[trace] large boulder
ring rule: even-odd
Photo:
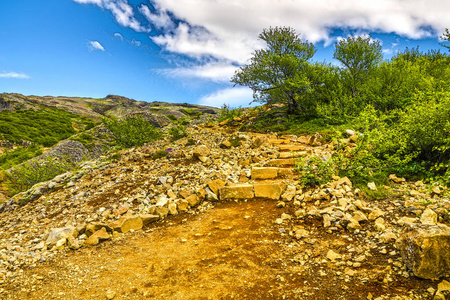
[[[450,275],[450,227],[443,225],[418,225],[405,227],[396,243],[398,248],[407,267],[413,272],[415,276],[422,278],[435,280],[441,277]]]

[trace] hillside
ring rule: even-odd
[[[320,135],[302,136],[240,132],[236,129],[252,117],[244,116],[213,124],[190,125],[187,129],[188,136],[175,141],[168,136],[149,144],[120,151],[113,159],[85,161],[78,170],[66,173],[33,188],[34,198],[20,206],[19,197],[0,207],[0,295],[5,299],[293,299],[448,299],[450,290],[445,277],[449,277],[450,201],[446,188],[406,181],[392,174],[385,197],[379,199],[369,198],[367,193],[354,185],[348,178],[334,176],[329,183],[311,188],[302,186],[295,164],[299,158],[328,159],[335,151],[335,146],[321,139]],[[354,145],[354,137],[344,139],[350,145]]]
[[[179,123],[202,122],[216,117],[219,110],[215,108],[196,105],[159,102],[141,102],[119,96],[109,95],[103,99],[58,97],[41,97],[2,93],[0,97],[0,170],[9,170],[31,159],[40,160],[50,157],[61,159],[61,157],[69,158],[72,163],[77,163],[84,159],[95,159],[107,153],[118,146],[110,132],[102,122],[106,120],[133,118],[142,118],[161,130],[167,130]],[[3,179],[0,183],[0,202],[4,201],[4,195],[12,195],[23,190],[22,188],[8,187]]]

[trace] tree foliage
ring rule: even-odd
[[[237,84],[250,87],[253,91],[254,101],[267,104],[282,103],[287,105],[288,111],[292,113],[296,110],[308,110],[305,104],[299,101],[298,95],[305,92],[309,89],[310,83],[308,76],[308,62],[313,56],[316,51],[313,44],[304,41],[296,34],[295,30],[289,27],[265,28],[258,38],[266,43],[266,48],[257,50],[254,52],[249,64],[238,69],[232,78],[231,81]]]

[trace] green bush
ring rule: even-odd
[[[185,126],[184,126],[180,124],[174,127],[170,128],[169,133],[171,137],[172,141],[178,140],[184,137],[188,136]]]
[[[0,156],[0,169],[6,170],[16,165],[42,154],[41,148],[36,145],[32,145],[28,147],[20,147],[14,150],[7,152]]]
[[[68,160],[59,159],[48,156],[43,160],[36,160],[28,161],[14,168],[8,172],[5,172],[5,177],[9,188],[12,192],[14,194],[28,189],[37,183],[49,180],[60,174],[64,173],[71,169],[75,165]]]
[[[121,119],[121,120],[115,117],[106,118],[102,120],[111,132],[116,142],[120,145],[124,147],[131,147],[140,146],[145,143],[153,141],[159,139],[161,135],[159,131],[150,123],[142,118],[141,116],[137,116],[137,117]]]
[[[243,109],[241,108],[232,108],[228,105],[224,104],[221,109],[220,111],[220,115],[218,119],[219,122],[221,122],[228,119],[233,120],[233,118],[242,116],[243,112]]]

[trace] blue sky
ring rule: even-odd
[[[350,35],[368,34],[382,42],[385,59],[406,48],[419,46],[421,50],[436,49],[447,50],[439,46],[439,37],[450,24],[450,0],[314,0],[152,0],[148,1],[138,0],[9,0],[0,3],[0,92],[14,92],[28,95],[73,96],[102,98],[111,93],[146,102],[156,101],[196,103],[220,107],[225,103],[234,107],[245,106],[253,99],[249,88],[233,87],[229,80],[236,69],[250,58],[252,51],[263,46],[256,38],[263,28],[271,26],[291,26],[304,38],[315,44],[318,50],[313,60],[333,62],[334,43],[340,38]]]

